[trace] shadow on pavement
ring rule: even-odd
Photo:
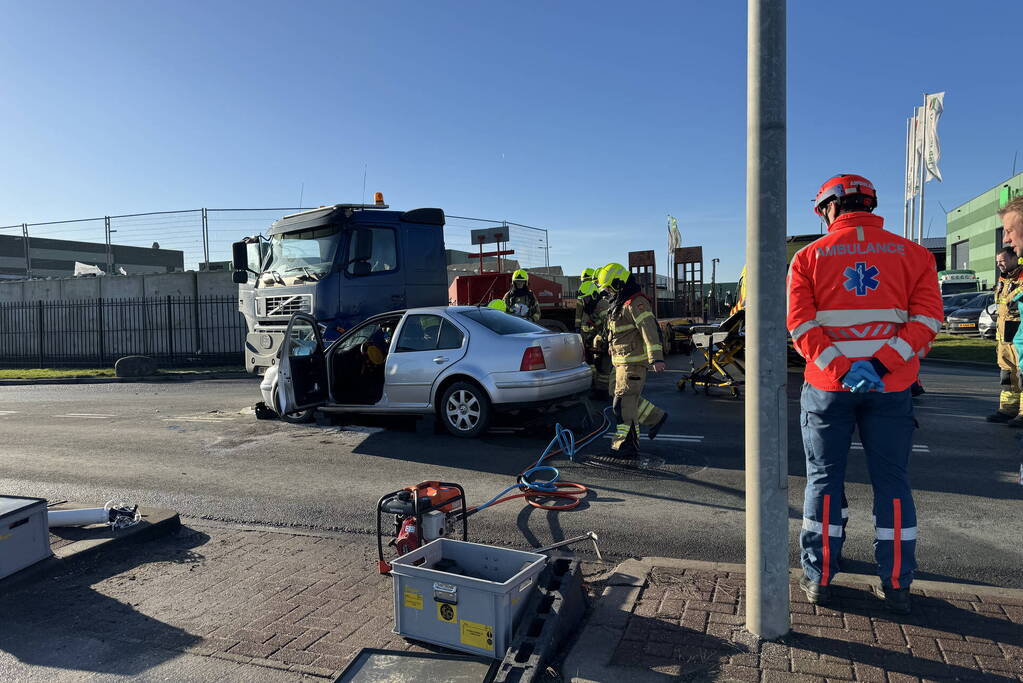
[[[92,587],[103,580],[123,574],[150,562],[191,564],[204,558],[191,549],[204,545],[210,538],[204,534],[186,529],[165,538],[138,544],[123,545],[77,562],[59,574],[42,575],[39,579],[18,586],[0,597],[0,612],[3,616],[3,625],[0,629],[0,672],[4,653],[24,664],[65,670],[134,676],[175,657],[200,638],[136,611],[131,604],[108,597]]]

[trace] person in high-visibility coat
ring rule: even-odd
[[[998,409],[986,418],[988,422],[1008,424],[1013,427],[1023,427],[1023,416],[1020,411],[1021,403],[1021,388],[1019,380],[1019,361],[1012,340],[1020,326],[1020,315],[1016,304],[1013,300],[1023,287],[1023,270],[1013,249],[1010,247],[1001,249],[996,256],[996,263],[999,275],[995,291],[995,303],[997,307],[996,344],[996,359],[1000,372],[1000,390]]]
[[[643,397],[642,393],[649,368],[658,373],[666,370],[658,326],[650,303],[633,276],[622,264],[613,263],[603,267],[598,276],[598,288],[610,297],[607,328],[609,347],[614,374],[613,406],[617,424],[611,447],[612,454],[620,457],[635,456],[638,451],[638,440],[642,426],[647,426],[649,439],[654,439],[667,420],[668,414]]]
[[[811,603],[824,604],[830,600],[831,581],[842,567],[842,553],[849,513],[845,498],[845,478],[851,440],[858,429],[874,494],[875,559],[886,605],[895,613],[908,614],[911,609],[910,586],[916,566],[917,516],[907,472],[916,428],[910,388],[919,374],[920,358],[941,327],[943,308],[933,256],[923,247],[883,228],[883,218],[872,214],[878,203],[875,187],[863,176],[842,174],[825,181],[816,195],[815,210],[828,224],[828,233],[796,253],[789,269],[787,326],[797,352],[806,359],[800,417],[806,462],[806,481],[800,542],[803,573],[799,583]]]
[[[506,305],[506,311],[510,314],[536,322],[540,320],[541,316],[538,301],[528,285],[529,277],[527,271],[520,269],[514,272],[512,278],[512,287],[505,295],[503,299]]]
[[[612,366],[607,343],[607,320],[609,304],[599,291],[594,280],[588,280],[581,283],[576,300],[581,303],[582,319],[578,326],[577,332],[582,336],[583,342],[595,371],[593,387],[596,393],[604,397],[609,396],[613,388],[609,386]]]
[[[574,331],[578,333],[582,333],[582,324],[586,315],[584,312],[585,303],[582,296],[577,296],[575,312],[575,326]],[[587,282],[593,283],[595,288],[596,269],[587,267],[583,270],[580,277],[580,291]]]

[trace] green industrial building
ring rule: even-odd
[[[1023,195],[1023,172],[951,210],[946,217],[947,269],[973,269],[980,279],[982,289],[992,289],[996,283],[995,264],[995,255],[1002,242],[1001,220],[997,213],[998,209],[1014,197]]]

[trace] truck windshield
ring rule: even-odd
[[[282,275],[294,275],[304,273],[315,273],[321,276],[332,266],[341,234],[340,226],[336,225],[274,235],[270,239],[270,250],[263,268],[264,273],[274,271]]]
[[[950,294],[968,292],[973,292],[977,291],[978,285],[976,281],[952,281],[948,282],[940,282],[940,290],[942,294]]]

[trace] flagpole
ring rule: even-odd
[[[916,221],[919,172],[919,156],[916,143],[917,142],[919,117],[915,107],[914,114],[911,118],[911,127],[910,178],[909,223],[907,227],[906,239],[914,240]]]
[[[920,202],[918,214],[917,243],[922,245],[923,237],[924,216],[925,210],[925,186],[927,178],[927,164],[926,160],[927,156],[927,93],[923,95],[924,105],[922,109],[923,126],[923,142],[921,150],[920,189]]]
[[[903,218],[904,230],[904,237],[908,238],[909,230],[909,208],[910,196],[912,192],[912,183],[910,178],[911,172],[910,162],[911,124],[911,119],[907,118],[906,125],[906,146],[905,167],[904,182],[905,186],[904,195],[904,214]]]

